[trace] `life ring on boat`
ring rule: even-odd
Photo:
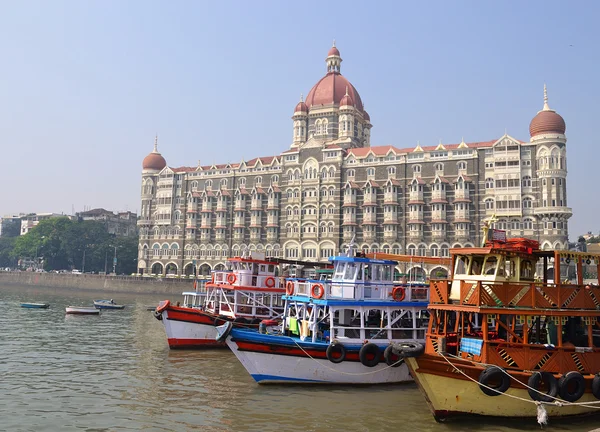
[[[270,276],[265,279],[265,284],[267,288],[273,288],[275,285],[275,281],[274,277]]]
[[[404,358],[400,355],[395,353],[394,352],[392,345],[389,345],[384,351],[384,358],[387,365],[393,367],[397,367],[401,366],[404,362]]]
[[[334,341],[327,347],[326,354],[327,359],[331,362],[336,364],[344,361],[346,356],[346,349],[342,343]]]
[[[479,377],[479,389],[485,394],[489,396],[497,396],[505,392],[509,389],[511,382],[511,378],[505,373],[504,369],[497,366],[490,366],[482,371]]]
[[[586,385],[585,380],[582,374],[576,371],[570,371],[563,375],[558,381],[558,390],[561,398],[569,402],[575,402],[581,398],[585,392]]]
[[[396,301],[402,301],[404,300],[406,295],[405,288],[401,286],[397,286],[393,288],[392,293],[392,298]]]
[[[596,399],[600,399],[600,373],[599,373],[594,376],[594,377],[592,381],[592,387],[591,385],[593,395]]]
[[[157,313],[162,313],[162,311],[166,309],[170,304],[170,300],[164,300],[166,301],[161,301],[157,307],[156,310]]]
[[[380,359],[380,350],[379,346],[374,343],[367,343],[360,348],[359,354],[359,358],[361,362],[364,366],[371,367],[375,367],[379,363]]]
[[[286,294],[289,295],[293,295],[294,291],[294,284],[292,281],[288,281],[286,284]]]
[[[543,371],[537,371],[532,374],[528,380],[528,385],[530,388],[528,392],[532,400],[543,402],[553,402],[558,392],[558,382],[552,373]],[[548,385],[548,391],[544,393],[539,390],[542,381]]]
[[[325,292],[323,286],[320,284],[313,284],[311,288],[311,296],[316,299],[321,299],[324,295]]]
[[[233,273],[229,273],[227,276],[227,282],[232,285],[236,282],[237,278],[235,274]]]

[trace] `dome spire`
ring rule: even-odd
[[[303,95],[301,92],[300,101],[301,102],[303,102]]]
[[[153,153],[158,153],[158,148],[157,150],[158,142],[158,138],[157,134],[155,135],[154,146]]]
[[[545,83],[544,84],[544,104],[543,111],[550,111],[549,105],[548,104],[547,87]]]

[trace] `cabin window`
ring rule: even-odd
[[[473,257],[472,259],[471,266],[469,274],[472,275],[481,275],[481,271],[483,267],[483,262],[484,258],[482,257]]]
[[[463,256],[461,256],[457,258],[454,274],[461,275],[467,274],[468,262],[468,258]]]
[[[526,260],[522,260],[521,263],[520,278],[523,279],[534,279],[533,266],[531,262],[531,261]]]
[[[345,272],[344,279],[349,280],[353,280],[354,278],[355,269],[355,265],[350,263],[349,262],[346,266]]]
[[[490,256],[486,258],[486,260],[484,270],[484,275],[494,275],[497,267],[498,261],[496,256]]]
[[[275,266],[273,265],[269,265],[268,267],[268,271],[269,273],[273,273],[275,270]]]
[[[266,266],[264,265],[260,265],[260,272],[265,272]]]

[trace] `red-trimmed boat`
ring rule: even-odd
[[[507,417],[534,417],[543,425],[547,418],[599,413],[600,401],[600,255],[586,252],[539,250],[537,241],[525,239],[506,239],[501,232],[495,232],[481,248],[452,248],[453,271],[450,280],[430,282],[430,317],[424,354],[405,360],[435,418],[439,420],[462,414]],[[401,356],[402,347],[394,351]]]
[[[216,342],[215,337],[215,327],[229,321],[233,322],[236,327],[258,328],[260,321],[280,317],[284,310],[285,279],[280,276],[283,270],[279,262],[265,259],[264,254],[251,252],[250,256],[230,258],[227,263],[227,270],[213,270],[211,281],[206,283],[197,296],[192,293],[184,293],[184,305],[173,304],[168,300],[160,302],[154,315],[164,324],[170,348],[196,348],[225,346],[225,342]]]

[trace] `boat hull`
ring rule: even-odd
[[[526,388],[518,388],[513,385],[504,393],[507,395],[489,396],[485,395],[481,390],[478,383],[470,380],[463,376],[450,365],[446,363],[445,368],[441,362],[436,366],[430,367],[434,363],[423,359],[423,357],[407,358],[406,362],[418,386],[424,395],[435,418],[439,421],[454,417],[466,415],[477,415],[495,417],[537,418],[537,406],[531,399]],[[544,405],[549,417],[561,417],[587,415],[599,412],[594,406],[587,407],[575,405],[558,406],[552,403]],[[599,402],[588,390],[577,403],[594,402]]]
[[[50,305],[46,303],[42,304],[43,303],[21,303],[21,307],[23,308],[40,309],[45,309],[49,308]]]
[[[301,348],[279,343],[285,339],[289,342],[292,338],[284,336],[271,336],[272,341],[268,342],[244,339],[239,336],[242,332],[236,333],[234,329],[232,334],[227,337],[227,344],[255,381],[260,384],[281,383],[350,384],[387,384],[408,382],[413,381],[405,364],[396,367],[390,367],[383,361],[373,367],[366,367],[358,359],[357,351],[352,355],[349,349],[346,361],[337,364],[329,361],[325,354],[328,344],[313,344]],[[278,342],[277,338],[283,339]]]
[[[215,341],[216,331],[214,321],[216,319],[203,314],[199,311],[184,311],[172,309],[166,309],[161,312],[162,316],[162,320],[167,336],[169,347],[173,349],[190,349],[226,347],[225,343]],[[218,319],[217,325],[221,325],[224,321]]]
[[[101,314],[99,309],[92,308],[72,307],[68,307],[66,308],[66,312],[67,314],[88,315],[97,315]]]
[[[125,306],[123,305],[98,305],[96,304],[94,305],[96,309],[100,309],[111,310],[109,309],[116,310],[120,310],[124,309]]]

